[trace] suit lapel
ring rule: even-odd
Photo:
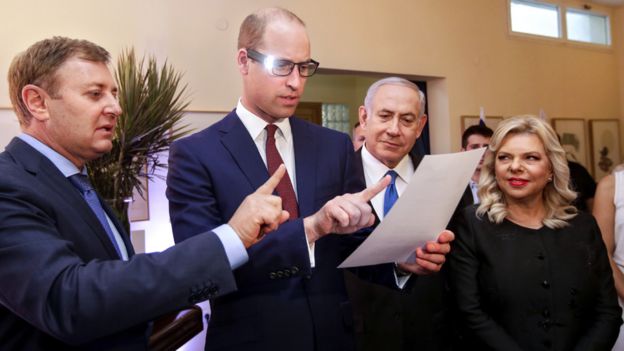
[[[314,204],[314,192],[316,188],[316,169],[321,166],[316,151],[317,139],[309,126],[304,122],[293,116],[288,119],[290,123],[293,136],[293,142],[295,157],[295,162],[298,202],[301,218],[312,214],[316,211]]]
[[[23,141],[15,137],[6,149],[14,158],[18,162],[22,164],[27,171],[34,175],[43,186],[56,194],[58,198],[54,201],[64,201],[68,208],[72,208],[77,212],[76,221],[82,221],[91,228],[102,245],[111,258],[119,258],[117,252],[104,229],[98,219],[82,196],[71,183],[50,160]],[[118,228],[119,233],[124,233],[123,229]]]
[[[267,168],[262,160],[255,144],[249,133],[234,111],[224,118],[219,129],[222,136],[221,141],[224,146],[229,152],[237,165],[241,170],[249,182],[252,188],[256,189],[264,183],[269,177]]]

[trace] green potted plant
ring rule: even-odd
[[[119,87],[119,101],[123,111],[118,119],[111,152],[89,163],[88,168],[90,180],[98,192],[111,206],[125,227],[129,232],[129,223],[127,211],[134,189],[144,198],[145,192],[141,185],[141,177],[153,178],[156,168],[168,166],[159,161],[158,154],[169,149],[171,143],[189,132],[187,125],[179,125],[185,110],[189,103],[185,95],[186,85],[181,86],[182,74],[177,72],[166,62],[160,69],[154,57],[137,60],[133,49],[122,51],[117,63],[115,78]]]

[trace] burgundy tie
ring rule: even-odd
[[[286,170],[286,173],[276,187],[277,194],[282,198],[283,209],[290,213],[290,217],[288,218],[293,219],[299,217],[298,207],[296,197],[294,191],[288,172]],[[267,166],[270,175],[272,175],[283,162],[283,161],[276,147],[275,138],[275,133],[278,127],[273,124],[268,124],[266,127],[267,132],[266,149]]]

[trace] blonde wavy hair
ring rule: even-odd
[[[489,145],[490,152],[486,154],[482,168],[479,183],[479,190],[478,194],[481,202],[477,210],[477,216],[482,217],[486,214],[491,222],[501,223],[508,214],[504,195],[496,182],[495,165],[497,154],[502,144],[508,136],[520,134],[532,134],[537,136],[543,143],[553,174],[553,180],[547,184],[543,191],[543,198],[546,211],[543,223],[546,227],[554,229],[567,226],[569,220],[576,216],[578,210],[570,204],[578,196],[569,185],[570,175],[565,152],[551,126],[539,118],[531,115],[523,115],[509,118],[502,121],[495,130]]]

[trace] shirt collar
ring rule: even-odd
[[[254,141],[261,136],[266,135],[261,132],[263,132],[268,124],[266,121],[254,114],[246,108],[245,108],[240,99],[239,100],[236,109],[236,113]],[[292,133],[289,118],[282,118],[275,122],[274,123],[282,134],[286,141],[290,143],[292,139]]]
[[[390,168],[374,157],[367,149],[365,142],[362,148],[362,158],[366,177],[376,182],[383,178]],[[414,172],[413,162],[412,164],[409,154],[406,154],[397,165],[393,169],[405,183],[409,183],[409,182]]]
[[[87,174],[86,166],[80,171],[73,163],[63,156],[48,146],[32,136],[25,133],[22,133],[17,137],[35,149],[42,154],[52,162],[61,172],[65,177],[69,177],[78,173]]]

